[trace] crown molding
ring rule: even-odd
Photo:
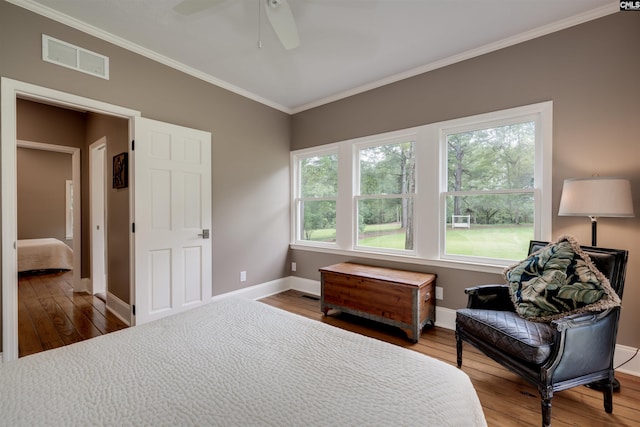
[[[291,109],[274,102],[227,82],[158,53],[154,51],[143,47],[132,42],[57,11],[31,0],[4,0],[10,3],[95,37],[150,59],[194,77],[252,100],[288,114],[292,113]]]
[[[614,1],[600,7],[532,30],[515,36],[455,55],[400,73],[296,107],[290,108],[262,97],[239,87],[134,43],[64,14],[31,0],[4,0],[8,2],[123,48],[194,77],[285,113],[291,115],[330,103],[412,77],[527,41],[608,15],[619,12],[619,1]]]
[[[489,44],[418,67],[389,77],[308,103],[292,109],[292,114],[294,114],[330,103],[412,77],[447,66],[489,53],[527,41],[615,13],[619,11],[619,2],[615,1],[600,7],[532,30],[524,33]]]

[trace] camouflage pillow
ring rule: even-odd
[[[557,241],[534,253],[518,264],[506,269],[504,274],[509,286],[509,291],[517,313],[523,318],[534,321],[549,321],[573,314],[589,311],[600,311],[620,305],[620,300],[607,279],[593,264],[587,254],[582,251],[573,236],[561,236]]]

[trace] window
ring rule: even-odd
[[[297,158],[298,184],[298,195],[296,201],[296,215],[298,219],[298,231],[297,240],[323,244],[336,242],[336,202],[338,190],[338,162],[337,153],[326,153],[328,154],[313,155],[306,157]]]
[[[414,141],[402,142],[363,147],[358,149],[359,193],[355,198],[357,209],[357,246],[393,250],[413,250],[414,235],[413,224],[414,210],[415,168]]]
[[[551,240],[551,169],[552,102],[526,106],[335,143],[327,146],[292,152],[292,219],[292,243],[304,247],[317,246],[319,250],[366,253],[367,257],[464,268],[468,265],[504,266],[525,257],[530,239]]]
[[[471,256],[502,259],[525,258],[529,241],[534,238],[535,201],[534,192],[534,169],[536,130],[536,120],[526,120],[483,128],[460,129],[449,129],[444,133],[447,161],[447,177],[446,190],[443,194],[445,207],[445,235],[444,255],[449,256]]]
[[[65,185],[65,238],[69,240],[73,238],[73,181],[71,180],[65,180]]]

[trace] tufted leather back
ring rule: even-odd
[[[588,254],[592,261],[596,266],[609,280],[612,287],[616,292],[620,298],[622,298],[624,287],[626,271],[626,267],[628,256],[628,251],[624,250],[587,246],[581,246],[581,249]],[[529,248],[529,254],[537,251],[547,246],[549,242],[531,240]]]

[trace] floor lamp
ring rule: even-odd
[[[569,179],[564,181],[558,216],[586,216],[591,219],[592,229],[592,246],[597,246],[597,217],[634,217],[634,213],[631,192],[630,181],[626,179],[606,177],[593,177],[589,178]]]
[[[634,213],[631,192],[630,181],[626,179],[606,177],[590,177],[592,178],[568,179],[564,181],[558,216],[586,216],[590,218],[592,227],[592,246],[597,246],[597,217],[634,217]],[[604,384],[597,382],[587,386],[597,390],[602,390]],[[614,377],[613,384],[613,390],[619,390],[621,384]]]

